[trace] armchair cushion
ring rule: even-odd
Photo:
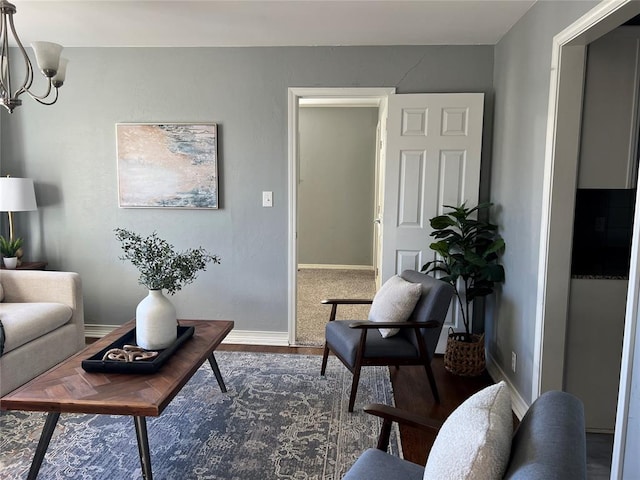
[[[378,449],[367,449],[343,478],[343,480],[387,480],[391,479],[414,480],[422,480],[423,476],[423,467],[419,465],[403,460],[398,457],[390,455]]]
[[[459,480],[502,479],[509,460],[513,427],[510,393],[504,381],[482,390],[469,398],[448,417],[438,434],[428,457],[424,472],[424,480]]]
[[[331,344],[334,352],[348,363],[351,368],[355,365],[357,350],[362,329],[356,328],[350,328],[349,325],[357,322],[351,321],[336,320],[327,324],[325,328],[325,335],[327,343]],[[417,359],[418,353],[413,344],[403,336],[396,336],[384,339],[377,329],[370,329],[367,333],[367,347],[364,353],[364,357],[400,357],[405,358],[414,355]]]
[[[395,275],[385,282],[375,296],[371,306],[368,319],[375,322],[405,322],[409,318],[422,294],[423,288],[420,283],[412,283],[405,280],[399,276]],[[383,338],[387,338],[398,333],[399,329],[380,328],[380,333]]]

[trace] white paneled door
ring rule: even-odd
[[[461,94],[412,94],[390,95],[388,107],[386,164],[384,168],[384,200],[382,250],[382,282],[406,269],[420,270],[425,263],[436,258],[429,246],[432,241],[429,219],[444,212],[443,205],[458,205],[466,201],[468,206],[478,203],[481,155],[484,93]],[[453,302],[437,350],[444,353],[447,331],[451,325],[456,331],[464,328],[458,313],[457,304]]]

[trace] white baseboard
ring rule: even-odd
[[[91,324],[85,324],[85,338],[100,338],[110,333],[121,325],[113,325]]]
[[[241,330],[232,330],[221,343],[232,344],[262,345],[273,346],[289,346],[289,339],[288,332],[255,331]],[[90,338],[100,338],[110,333],[120,325],[111,325],[85,324],[85,337]]]
[[[523,398],[513,384],[498,365],[490,354],[487,351],[486,356],[486,367],[489,374],[496,383],[502,380],[506,382],[511,394],[512,404],[512,409],[520,421],[522,419],[529,407],[529,405]]]
[[[289,346],[289,337],[288,332],[255,331],[242,330],[232,330],[223,341],[222,343],[231,344],[261,345],[276,346]]]
[[[364,270],[373,271],[374,267],[369,265],[346,265],[324,264],[298,264],[298,269],[330,269],[353,270]]]

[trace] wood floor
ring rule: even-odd
[[[472,378],[455,376],[444,370],[443,356],[438,356],[432,361],[432,366],[440,394],[441,401],[439,405],[434,402],[424,368],[417,366],[404,366],[397,369],[391,367],[390,372],[396,406],[422,415],[441,420],[445,420],[453,410],[471,395],[493,382],[487,374]],[[404,457],[407,460],[424,465],[435,436],[429,433],[407,428],[401,428],[400,432]],[[223,350],[272,352],[277,353],[322,354],[322,349],[315,347],[274,347],[224,344],[217,349]],[[356,408],[363,408],[362,400],[356,399]],[[318,374],[320,370],[320,359],[319,357]]]

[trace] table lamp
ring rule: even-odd
[[[37,209],[33,180],[28,178],[17,178],[8,176],[6,177],[0,177],[0,211],[8,212],[10,240],[14,241],[13,212],[20,211],[31,211]]]

